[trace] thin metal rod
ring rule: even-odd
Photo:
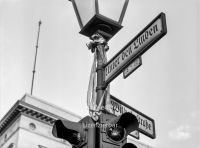
[[[99,4],[98,0],[95,0],[95,8],[96,14],[99,14],[99,5],[98,2]]]
[[[33,74],[32,79],[31,92],[31,96],[33,92],[34,80],[36,69],[36,63],[38,50],[39,45],[38,47],[39,39],[40,31],[40,27],[42,23],[41,20],[40,20],[38,24],[38,31],[37,38],[36,47],[35,45],[36,49],[34,63],[33,72],[32,70]]]
[[[123,7],[121,15],[118,22],[119,22],[120,26],[121,25],[126,11],[129,1],[130,0],[126,0]]]

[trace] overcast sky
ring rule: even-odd
[[[200,19],[200,0],[130,0],[124,20],[122,24],[124,26],[109,42],[110,49],[107,54],[109,59],[113,57],[116,53],[138,33],[162,11],[166,14],[168,33],[142,56],[143,65],[125,80],[121,74],[111,82],[111,94],[155,120],[156,134],[156,139],[151,139],[141,134],[141,141],[158,148],[199,148],[200,134],[200,112],[199,108],[200,104],[200,82],[199,78],[200,72],[200,38],[199,33]],[[42,20],[37,63],[33,95],[46,101],[82,116],[88,115],[88,109],[86,103],[86,97],[90,71],[92,65],[93,55],[87,48],[85,44],[91,40],[79,34],[80,29],[71,3],[67,0],[0,0],[0,117],[1,119],[17,100],[21,99],[25,93],[30,93],[36,40],[38,25],[38,21]]]

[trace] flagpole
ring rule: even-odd
[[[33,92],[34,81],[36,69],[36,63],[38,50],[39,45],[38,47],[39,40],[40,28],[40,27],[42,23],[41,20],[38,22],[38,31],[37,38],[36,47],[35,45],[36,49],[35,54],[34,65],[32,73],[33,72],[32,78],[31,91],[31,96]]]

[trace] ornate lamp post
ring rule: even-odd
[[[152,138],[155,138],[155,133],[154,120],[139,112],[122,102],[114,100],[117,104],[121,104],[130,111],[131,109],[133,113],[125,112],[121,111],[122,114],[118,116],[105,106],[109,106],[109,85],[110,81],[120,74],[124,68],[139,57],[146,51],[156,42],[167,33],[165,16],[164,12],[159,15],[149,24],[135,37],[107,63],[106,52],[109,48],[106,42],[110,39],[122,28],[121,24],[128,4],[128,0],[68,0],[72,2],[81,29],[80,33],[88,37],[92,40],[87,46],[94,54],[94,60],[91,72],[89,86],[87,97],[87,101],[91,117],[87,116],[82,119],[78,122],[74,122],[67,120],[56,120],[54,124],[52,132],[55,137],[67,140],[73,147],[80,148],[136,148],[135,144],[127,143],[127,136],[132,132],[138,129],[144,134]],[[139,118],[144,119],[151,128],[147,129],[145,125],[140,124]],[[123,55],[129,52],[125,61]],[[108,70],[112,72],[109,76]],[[131,52],[133,48],[135,52]],[[133,114],[137,114],[138,118]]]
[[[117,117],[111,114],[108,106],[111,106],[110,102],[109,93],[109,84],[105,84],[105,64],[107,63],[106,52],[109,48],[106,42],[113,37],[122,27],[121,25],[129,0],[70,0],[72,3],[81,29],[80,33],[88,37],[92,40],[87,46],[94,54],[94,59],[92,68],[90,78],[87,96],[87,103],[91,117],[87,116],[82,119],[78,122],[72,122],[68,120],[57,120],[54,124],[52,132],[55,137],[67,140],[70,143],[75,147],[80,148],[122,148],[135,148],[134,144],[127,143],[127,137],[129,133],[137,129],[139,124],[137,118],[133,114],[129,113],[124,113]]]
[[[121,25],[129,0],[68,0],[72,2],[78,21],[81,29],[80,34],[84,35],[88,37],[93,41],[88,44],[88,48],[94,53],[97,61],[98,62],[92,65],[97,65],[97,67],[92,69],[94,70],[95,68],[95,73],[97,73],[97,80],[94,80],[97,82],[95,90],[96,96],[93,93],[92,98],[89,106],[90,110],[92,110],[96,113],[100,113],[99,110],[104,110],[106,102],[104,98],[105,90],[107,86],[104,85],[104,65],[105,65],[107,61],[106,54],[107,49],[108,51],[107,41],[113,37],[122,27]],[[91,115],[95,120],[95,115]],[[99,118],[97,117],[96,121]],[[90,106],[92,103],[92,107]]]

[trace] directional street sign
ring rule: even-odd
[[[151,22],[123,48],[105,65],[105,77],[104,75],[106,85],[108,84],[115,78],[133,61],[140,56],[145,52],[154,44],[167,33],[166,21],[165,14],[163,13],[161,13]]]
[[[139,129],[138,127],[139,132],[140,132],[151,138],[155,139],[156,138],[155,129],[155,123],[153,119],[144,114],[137,110],[133,108],[127,104],[121,101],[115,97],[111,95],[111,96],[110,100],[111,98],[112,111],[111,113],[117,116],[118,116],[126,112],[129,112],[136,116],[138,120],[139,124]]]
[[[138,58],[135,60],[127,67],[123,70],[123,74],[124,80],[126,78],[131,74],[138,68],[142,65],[142,60],[140,56],[139,58]]]

